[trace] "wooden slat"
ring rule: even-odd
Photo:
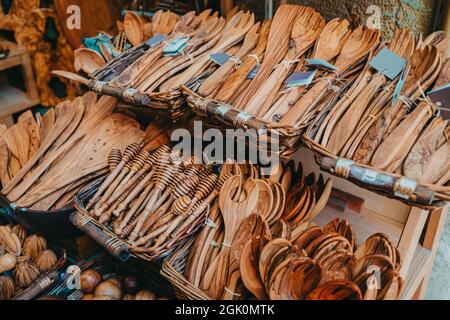
[[[408,274],[409,269],[411,264],[423,230],[428,216],[428,211],[418,208],[413,207],[411,210],[398,245],[399,250],[403,258],[402,267],[400,271],[400,275],[405,278]]]
[[[400,299],[403,300],[411,300],[414,296],[425,275],[427,269],[426,267],[430,261],[431,251],[426,249],[419,245],[416,249],[410,264],[408,274],[405,278],[405,286],[402,292]]]
[[[426,228],[423,242],[423,246],[431,251],[430,260],[428,265],[424,266],[425,270],[424,277],[416,293],[416,299],[423,299],[427,289],[428,284],[433,267],[434,262],[439,245],[439,242],[442,235],[442,231],[445,224],[449,209],[450,205],[448,204],[442,208],[437,209],[431,212],[428,223]]]

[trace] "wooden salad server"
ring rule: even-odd
[[[287,75],[291,73],[291,69],[304,53],[312,47],[325,25],[325,20],[321,15],[312,8],[306,7],[302,13],[298,15],[292,30],[290,43],[288,51],[282,62],[276,66],[274,70],[271,74],[262,84],[251,100],[246,106],[244,110],[258,117],[263,117],[273,103]]]
[[[439,53],[435,47],[426,46],[422,49],[417,50],[412,56],[410,62],[411,68],[405,83],[400,94],[414,100],[420,96],[419,85],[424,84],[425,81],[429,81],[430,75],[434,72],[433,67],[440,63]],[[394,106],[388,105],[384,110],[381,116],[372,126],[366,134],[355,153],[354,160],[359,163],[365,164],[369,163],[387,131],[389,126],[391,126],[397,114],[403,114],[404,102],[399,99]]]
[[[213,298],[218,298],[222,297],[228,276],[228,270],[231,246],[233,239],[238,228],[241,222],[255,209],[258,195],[258,189],[253,179],[248,179],[245,183],[244,188],[241,194],[241,199],[233,200],[230,196],[237,187],[238,189],[242,182],[240,176],[234,176],[227,181],[224,185],[219,196],[219,201],[222,214],[224,221],[225,234],[220,253],[217,259],[217,268],[213,279],[208,290],[209,295]]]
[[[199,288],[201,278],[208,265],[207,261],[210,257],[214,246],[219,246],[219,243],[213,242],[220,230],[222,223],[222,219],[220,213],[219,203],[216,201],[212,207],[208,222],[203,228],[194,243],[186,263],[185,274],[186,279],[195,286]]]
[[[28,159],[32,157],[36,153],[40,146],[41,141],[40,130],[31,110],[29,110],[19,115],[18,122],[22,124],[22,126],[26,131],[28,133],[29,141]]]
[[[347,19],[335,18],[326,24],[315,44],[315,47],[311,58],[316,59],[321,59],[327,62],[329,62],[339,55],[346,40],[351,35],[350,24]],[[281,95],[264,117],[265,120],[272,121],[274,116],[277,115],[280,119],[287,112],[289,108],[295,104],[306,89],[302,87],[299,87]],[[304,63],[302,60],[297,66],[296,71],[304,71]]]
[[[333,128],[330,128],[333,133],[330,138],[327,144],[327,149],[334,154],[338,154],[352,134],[352,129],[356,127],[368,105],[371,99],[386,82],[386,77],[380,73],[375,73],[372,77],[372,79],[360,94],[356,100],[349,107]],[[414,36],[411,30],[398,30],[390,44],[389,49],[396,54],[407,60],[409,59],[413,52],[415,43]]]
[[[228,78],[224,79],[224,82],[220,90],[214,98],[219,101],[226,103],[229,103],[231,98],[236,93],[252,70],[258,65],[258,62],[262,60],[266,47],[272,22],[271,20],[265,20],[262,24],[261,29],[259,32],[259,40],[254,50],[244,59],[242,63],[235,72],[231,74]]]
[[[141,131],[138,123],[134,120],[119,113],[115,113],[108,117],[88,135],[83,138],[74,150],[75,154],[84,155],[80,157],[78,161],[74,161],[68,156],[62,161],[48,171],[48,178],[41,180],[38,185],[34,187],[24,196],[18,202],[18,204],[28,207],[35,204],[41,200],[48,197],[59,197],[58,194],[67,186],[93,173],[108,168],[107,159],[110,152],[113,147],[119,147],[125,150],[125,146],[142,140],[143,136],[143,131]]]
[[[256,46],[258,42],[259,38],[259,32],[261,23],[259,21],[251,28],[245,36],[244,41],[242,46],[233,57],[230,58],[226,63],[221,66],[210,76],[203,82],[198,91],[203,97],[207,97],[218,91],[222,86],[225,81],[228,77],[233,71],[233,69],[237,69],[239,61],[249,54]]]
[[[53,125],[52,130],[48,137],[43,141],[39,151],[30,159],[28,161],[21,169],[11,180],[7,186],[2,190],[2,193],[8,195],[20,182],[23,178],[39,160],[71,122],[76,112],[76,108],[72,108],[69,103],[61,103],[54,109],[59,109],[58,114],[60,115],[56,120],[55,124]],[[15,201],[18,197],[14,196],[11,201]]]
[[[363,27],[359,27],[355,30],[354,30],[345,43],[336,61],[335,65],[338,70],[336,74],[332,73],[328,74],[328,77],[335,78],[343,75],[351,69],[379,44],[380,34],[378,30],[370,30]],[[288,112],[279,123],[282,125],[295,126],[301,122],[302,117],[312,109],[326,92],[329,85],[328,79],[323,79],[318,82],[310,89],[306,93]],[[302,110],[307,110],[305,112],[298,113]]]
[[[231,248],[229,265],[228,270],[228,278],[226,282],[226,289],[222,298],[224,300],[235,300],[239,297],[231,293],[241,294],[243,286],[240,273],[240,261],[241,253],[249,237],[259,237],[263,236],[270,237],[271,232],[268,223],[260,216],[256,214],[253,214],[243,220],[235,235]]]
[[[201,25],[199,30],[195,32],[194,36],[190,41],[191,45],[184,50],[185,54],[180,56],[170,57],[170,61],[168,64],[167,62],[152,73],[147,72],[140,74],[140,79],[136,80],[136,88],[150,92],[160,86],[159,85],[179,72],[187,68],[196,62],[196,58],[212,48],[218,41],[225,25],[224,19],[220,18],[214,18]]]
[[[146,74],[150,71],[154,64],[163,54],[163,50],[167,43],[164,42],[153,48],[149,48],[139,57],[134,60],[130,63],[126,64],[127,66],[122,72],[118,72],[116,77],[110,81],[119,87],[133,86],[138,79],[140,75]],[[191,36],[195,33],[195,28],[197,25],[197,20],[194,12],[189,12],[181,17],[179,21],[176,24],[172,32],[168,37],[167,41],[171,41],[178,37]],[[160,24],[153,24],[154,29],[153,32],[156,35],[167,31],[159,28]],[[154,19],[156,19],[156,13]]]
[[[438,149],[432,156],[430,160],[428,165],[419,179],[419,181],[432,184],[438,182],[444,176],[447,180],[449,179],[448,174],[450,170],[450,139],[445,144]],[[449,181],[442,181],[443,185]]]
[[[254,24],[255,22],[255,18],[253,13],[245,13],[241,11],[232,18],[223,31],[221,36],[216,45],[212,49],[201,55],[195,62],[195,64],[191,65],[188,69],[176,77],[171,83],[171,88],[175,88],[188,82],[192,78],[196,76],[210,61],[209,54],[212,53],[222,52],[232,47],[241,41]]]
[[[438,140],[444,135],[448,122],[440,118],[434,118],[412,148],[407,157],[403,166],[403,172],[406,177],[416,180],[423,175],[424,171],[428,166],[431,158],[438,148]]]
[[[428,165],[431,157],[440,146],[438,141],[445,136],[445,132],[448,122],[439,117],[433,119],[416,143],[408,155],[403,166],[403,173],[408,177],[412,179],[417,179],[423,175],[425,169]],[[448,59],[444,65],[434,87],[436,89],[450,82],[450,59]]]
[[[255,94],[264,81],[269,77],[274,67],[282,61],[288,50],[292,30],[294,22],[299,14],[304,11],[304,7],[296,5],[281,5],[276,12],[272,22],[264,58],[257,75],[251,82],[248,88],[243,92],[238,101],[234,102],[233,104],[236,109],[243,110]]]
[[[126,37],[133,46],[137,46],[141,44],[144,40],[144,24],[145,24],[144,20],[133,11],[127,11],[124,18],[124,29]]]
[[[97,70],[106,64],[106,62],[102,56],[98,52],[91,49],[85,48],[79,48],[74,51],[74,67],[77,72],[82,71],[89,75],[93,74]]]

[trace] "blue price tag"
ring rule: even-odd
[[[392,101],[392,106],[394,106],[399,96],[404,85],[408,75],[411,68],[410,65],[408,68],[404,69],[403,70],[400,78],[394,91]]]
[[[383,48],[372,60],[369,65],[376,70],[384,75],[391,80],[393,80],[402,72],[406,65],[406,60],[401,57],[397,55],[387,48]]]
[[[306,61],[308,67],[316,68],[320,69],[324,69],[333,71],[337,71],[338,69],[337,67],[333,65],[322,59],[308,59],[304,60]]]
[[[287,78],[286,82],[287,88],[291,88],[301,86],[305,86],[311,84],[311,83],[314,79],[317,73],[317,69],[313,71],[305,72],[295,72],[290,76]]]
[[[226,53],[215,53],[210,55],[210,59],[215,63],[220,66],[221,66],[227,62],[230,58],[230,56]]]
[[[260,65],[256,65],[250,73],[248,74],[247,79],[252,80],[256,77],[260,69]]]
[[[167,37],[163,35],[158,33],[151,38],[146,41],[145,40],[145,44],[151,47],[152,48],[158,45],[162,42],[167,40]]]
[[[174,56],[180,54],[188,45],[188,41],[191,39],[188,37],[180,37],[182,38],[177,38],[170,43],[163,51],[164,54],[170,56]]]

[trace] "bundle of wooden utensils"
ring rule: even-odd
[[[59,259],[54,251],[48,248],[46,239],[38,235],[28,235],[27,231],[18,224],[13,226],[0,226],[0,300],[9,300],[26,290],[38,280],[40,276],[52,270],[55,266],[59,264]],[[46,286],[45,281],[40,284]]]
[[[192,283],[197,283],[210,298],[237,300],[250,298],[280,300],[355,300],[398,299],[403,285],[403,278],[399,277],[400,254],[385,234],[376,234],[367,239],[357,250],[354,231],[347,221],[338,219],[332,221],[323,228],[303,223],[291,229],[278,226],[270,226],[262,216],[255,213],[248,216],[235,225],[236,232],[232,242],[227,243],[225,238],[221,238],[218,243],[207,237],[199,237],[187,261],[185,276]],[[198,241],[204,241],[209,249],[202,254],[196,252]],[[228,255],[224,258],[222,252]],[[206,272],[201,274],[206,267]]]
[[[1,146],[0,151],[0,168],[3,187],[2,194],[6,196],[9,201],[21,207],[36,210],[60,209],[65,207],[72,202],[74,194],[86,184],[108,172],[108,156],[113,148],[123,150],[131,143],[139,143],[156,138],[155,142],[162,141],[156,137],[166,133],[154,129],[151,125],[146,132],[142,131],[138,122],[131,118],[119,113],[113,113],[117,103],[115,98],[105,96],[98,99],[96,94],[88,93],[71,101],[66,101],[49,110],[41,117],[38,113],[35,119],[30,111],[20,116],[17,124],[8,129],[4,128],[0,135]],[[146,147],[153,147],[147,144]]]
[[[86,208],[91,216],[95,217],[99,223],[109,227],[120,237],[127,240],[134,247],[134,251],[156,258],[177,246],[179,242],[193,234],[204,221],[210,205],[217,196],[223,179],[213,172],[212,167],[198,164],[194,158],[182,159],[179,153],[171,150],[167,145],[161,147],[150,153],[144,150],[137,144],[132,144],[127,147],[123,153],[118,150],[113,150],[109,158],[109,164],[111,171],[89,202]]]
[[[312,148],[324,153],[353,160],[358,163],[371,166],[380,170],[400,174],[424,184],[447,185],[450,181],[450,144],[448,137],[450,130],[449,121],[440,116],[439,107],[424,93],[431,89],[438,89],[449,82],[450,61],[443,63],[442,50],[446,47],[447,39],[440,33],[433,34],[423,41],[414,39],[412,31],[398,29],[389,45],[390,50],[406,60],[405,71],[400,80],[396,78],[392,80],[372,67],[375,63],[376,57],[372,59],[347,92],[336,104],[325,106],[309,127],[305,138]],[[397,83],[403,82],[402,87]]]
[[[304,176],[301,164],[296,171],[292,162],[285,166],[280,165],[270,176],[266,177],[260,174],[258,167],[249,165],[240,165],[226,164],[222,169],[230,178],[224,183],[217,202],[213,204],[206,223],[190,250],[189,257],[186,264],[185,275],[188,281],[214,299],[234,299],[241,295],[242,287],[240,280],[239,261],[239,252],[252,235],[265,232],[276,237],[285,237],[290,238],[292,233],[296,233],[299,227],[306,225],[320,213],[326,204],[330,195],[332,187],[331,179],[325,183],[321,175],[317,180],[314,174]]]

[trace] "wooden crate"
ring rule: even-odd
[[[400,274],[405,280],[405,286],[401,296],[401,300],[422,299],[425,293],[441,235],[450,204],[434,210],[426,210],[415,207],[410,207],[398,201],[386,198],[358,187],[342,179],[322,173],[333,180],[335,188],[339,189],[364,199],[364,205],[360,212],[349,210],[337,210],[328,206],[314,221],[317,225],[323,226],[331,220],[337,217],[347,219],[354,228],[359,245],[372,234],[380,232],[387,234],[398,247],[401,253],[403,262]],[[295,160],[301,160],[304,166],[305,172],[315,171],[319,174],[320,170],[316,164],[312,152],[302,148],[295,156]]]

